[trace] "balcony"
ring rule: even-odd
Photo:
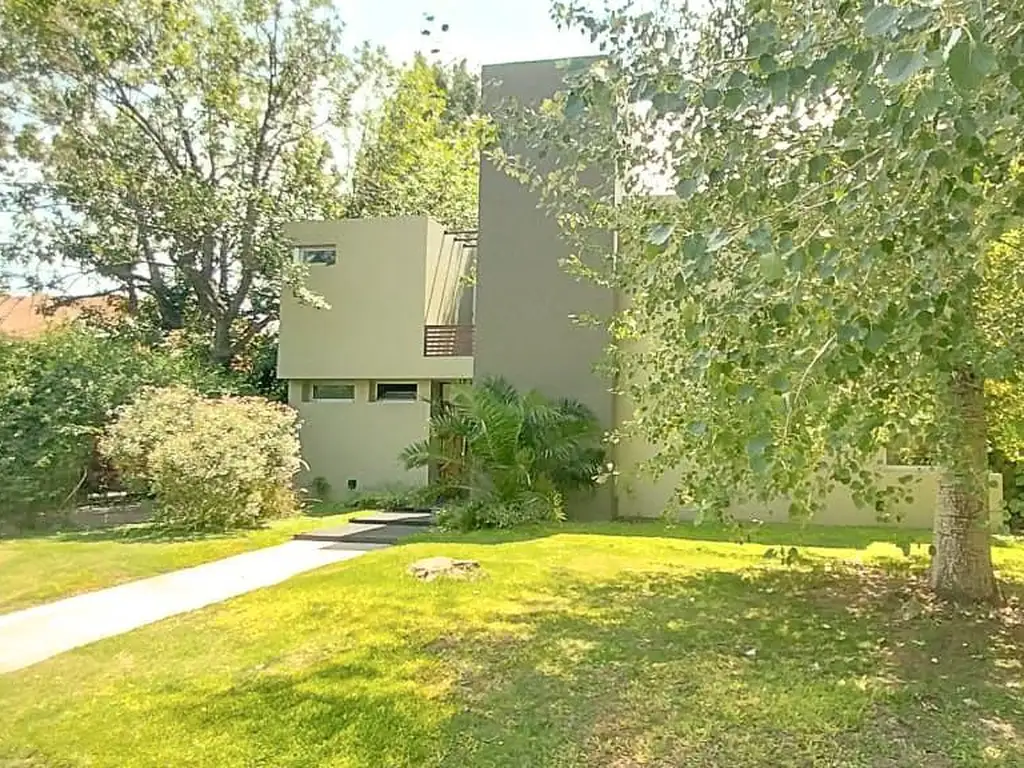
[[[424,329],[423,344],[423,356],[428,357],[446,357],[473,356],[474,325],[425,325]]]

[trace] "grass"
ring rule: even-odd
[[[172,535],[146,524],[127,525],[95,530],[0,540],[0,614],[61,598],[218,559],[235,554],[281,543],[291,538],[295,533],[342,523],[349,515],[326,516],[317,510],[315,515],[306,515],[274,521],[263,528],[226,534],[185,537]]]
[[[604,523],[543,528],[509,534],[439,535],[357,558],[189,615],[165,621],[0,678],[0,766],[200,766],[469,767],[806,766],[1024,766],[1024,541],[1003,540],[994,552],[1008,596],[1002,610],[962,610],[930,602],[918,579],[927,535],[910,533],[911,557],[906,559],[888,531],[765,526],[740,545],[729,530]],[[433,554],[478,559],[487,575],[479,580],[420,582],[405,574],[410,562]],[[767,545],[799,546],[801,561],[792,567],[763,557]]]

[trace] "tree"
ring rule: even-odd
[[[377,113],[370,117],[356,161],[346,214],[351,217],[430,214],[452,229],[475,228],[477,216],[479,149],[487,134],[487,123],[477,115],[479,83],[466,71],[464,63],[449,69],[430,64],[419,54],[409,67],[396,73],[393,89]]]
[[[160,346],[142,344],[128,333],[97,330],[75,324],[55,327],[35,339],[8,339],[0,336],[0,528],[9,524],[28,527],[53,522],[73,503],[83,500],[87,492],[103,489],[106,468],[97,460],[96,443],[112,411],[134,397],[145,386],[183,385],[210,394],[239,390],[239,383],[199,363],[193,356],[168,344]]]
[[[566,494],[593,487],[603,470],[604,452],[601,444],[602,430],[593,413],[576,400],[550,400],[536,391],[521,394],[504,379],[490,378],[476,385],[456,385],[449,401],[440,404],[430,421],[431,438],[408,446],[400,457],[407,468],[438,466],[442,493],[471,496],[460,521],[463,527],[493,526],[507,527],[524,522],[558,519],[564,514],[563,501]]]
[[[620,381],[637,406],[631,428],[661,449],[652,469],[681,466],[680,499],[718,513],[732,500],[791,497],[793,515],[810,514],[837,481],[850,486],[858,500],[884,510],[891,499],[876,483],[877,457],[891,439],[914,432],[933,445],[942,467],[930,583],[940,595],[983,600],[996,598],[988,526],[984,381],[1009,377],[1022,366],[1024,315],[1006,315],[997,329],[982,316],[989,247],[1020,223],[1024,205],[1018,156],[1024,143],[1024,6],[1015,0],[888,3],[838,0],[725,0],[699,12],[671,2],[650,13],[584,11],[570,3],[555,3],[560,21],[589,31],[608,57],[572,75],[562,97],[523,119],[522,127],[559,162],[546,176],[554,208],[580,232],[580,222],[618,230],[617,257],[590,274],[625,294],[624,310],[610,321]],[[622,169],[620,206],[575,183],[582,169],[595,163]],[[513,172],[538,175],[528,162],[506,160]],[[587,143],[596,126],[613,138]],[[650,196],[658,190],[675,190],[671,199]]]
[[[340,26],[324,0],[2,0],[0,35],[5,53],[0,63],[4,78],[19,96],[5,123],[14,133],[15,169],[35,168],[37,175],[10,185],[9,201],[17,206],[16,239],[10,250],[67,262],[127,296],[131,310],[150,299],[163,329],[190,328],[208,338],[213,361],[226,365],[274,319],[282,283],[298,284],[299,270],[281,226],[289,220],[340,216],[342,197],[338,175],[329,167],[331,154],[326,125],[346,125],[348,100],[362,79],[362,67],[341,52]]]

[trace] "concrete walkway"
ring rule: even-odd
[[[85,594],[0,616],[0,674],[29,666],[65,651],[125,632],[174,615],[194,610],[259,588],[276,584],[300,573],[359,556],[374,547],[333,545],[320,541],[297,541],[246,553],[202,565]]]

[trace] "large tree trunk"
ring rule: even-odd
[[[933,590],[941,596],[961,601],[993,601],[999,598],[992,566],[989,521],[987,450],[987,433],[983,381],[967,370],[953,374],[949,394],[959,453],[944,471],[939,482],[938,503],[934,520],[934,554],[931,567],[930,579]]]

